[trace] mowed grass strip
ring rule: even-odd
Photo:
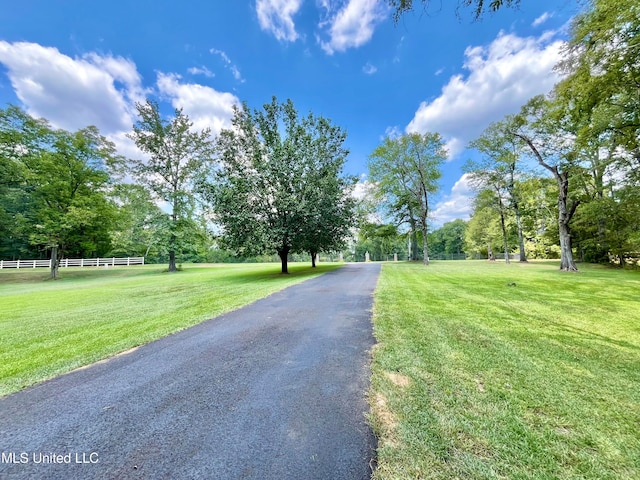
[[[374,350],[372,386],[369,394],[372,407],[371,422],[379,437],[378,466],[373,479],[640,479],[640,272],[628,272],[581,264],[581,273],[560,273],[557,263],[513,264],[461,261],[457,262],[434,262],[428,268],[414,264],[384,264],[375,297],[374,328],[378,344]]]
[[[340,264],[320,264],[316,269],[300,264],[290,264],[290,275],[281,275],[279,264],[238,264],[213,266],[186,266],[183,271],[170,274],[164,273],[159,265],[108,268],[66,268],[60,270],[61,280],[46,280],[48,273],[45,269],[0,271],[0,396],[170,334],[255,301],[293,284],[337,268]]]

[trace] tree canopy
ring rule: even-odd
[[[133,132],[129,135],[141,151],[149,156],[145,159],[135,159],[130,161],[130,170],[134,178],[151,192],[155,199],[166,202],[170,209],[168,220],[161,229],[164,234],[160,243],[164,245],[169,255],[169,272],[177,271],[176,253],[188,247],[190,234],[194,226],[193,216],[196,200],[193,188],[207,169],[212,159],[213,152],[209,129],[198,132],[192,130],[193,125],[181,109],[176,109],[173,118],[169,120],[162,117],[157,102],[148,100],[144,103],[137,103],[139,118],[133,127]]]
[[[88,127],[73,133],[51,128],[45,120],[32,118],[17,107],[11,106],[0,112],[0,169],[3,173],[1,183],[0,210],[2,219],[1,248],[5,254],[14,255],[31,251],[30,246],[51,250],[52,277],[56,277],[58,258],[69,255],[89,255],[108,251],[110,247],[109,231],[115,218],[115,207],[107,195],[113,172],[122,159],[116,154],[114,145],[101,135],[95,127]]]
[[[275,251],[281,259],[282,273],[288,273],[288,254],[306,251],[314,257],[316,253],[341,247],[354,221],[354,203],[350,196],[355,179],[341,175],[348,151],[343,146],[346,133],[327,119],[310,114],[301,118],[290,99],[280,104],[274,96],[272,102],[264,105],[262,109],[251,110],[246,104],[235,108],[231,128],[221,131],[217,144],[220,166],[211,181],[203,185],[203,191],[210,201],[214,215],[214,221],[221,225],[223,244],[242,255],[254,255]]]
[[[416,225],[422,233],[423,247],[423,260],[426,266],[429,262],[428,251],[428,220],[430,204],[430,196],[438,191],[438,181],[441,176],[441,165],[445,162],[447,155],[443,141],[439,134],[428,132],[424,134],[413,133],[394,138],[386,137],[381,144],[369,155],[369,177],[376,185],[379,192],[379,197],[387,206],[388,210],[395,218],[399,225],[408,221],[414,238],[417,232]]]

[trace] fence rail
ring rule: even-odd
[[[82,267],[119,266],[144,265],[144,257],[137,257],[115,258],[117,257],[99,258],[76,259],[68,258],[64,258],[59,261],[59,267]],[[51,268],[51,259],[45,260],[0,260],[0,269],[7,268],[38,268],[42,267],[47,268]]]

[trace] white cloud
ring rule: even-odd
[[[351,0],[339,2],[342,8],[336,7],[334,2],[324,0],[320,2],[320,6],[325,8],[327,20],[320,23],[320,28],[326,28],[326,32],[330,38],[328,42],[320,41],[321,47],[330,55],[337,51],[342,52],[350,48],[358,47],[368,42],[372,38],[376,25],[387,17],[388,9],[385,3],[379,0]]]
[[[551,18],[552,14],[545,12],[533,21],[532,25],[533,27],[537,27],[541,25]]]
[[[240,83],[244,83],[245,80],[242,77],[240,72],[236,66],[235,65],[231,65],[233,66],[230,66],[230,71],[231,69],[232,74],[236,80],[242,82]]]
[[[200,130],[209,127],[215,136],[221,129],[230,127],[230,121],[233,115],[233,105],[237,105],[241,102],[235,95],[225,92],[219,92],[210,87],[191,83],[181,83],[180,75],[172,74],[158,73],[157,85],[160,92],[168,97],[175,108],[183,108],[185,113],[193,123],[195,129]]]
[[[387,137],[391,139],[395,139],[398,138],[402,136],[402,132],[398,126],[390,126],[385,129],[385,135],[379,139],[382,141]]]
[[[360,176],[360,180],[356,183],[352,192],[352,196],[357,200],[361,200],[372,196],[375,188],[375,184],[366,179],[366,175],[364,174]]]
[[[199,67],[192,67],[187,70],[189,74],[196,75],[202,75],[208,78],[212,78],[215,77],[215,74],[209,70],[206,66],[203,66]]]
[[[211,48],[210,53],[220,56],[224,62],[226,67],[229,69],[236,80],[242,83],[246,82],[245,81],[236,65],[233,64],[228,55],[224,51],[213,48]]]
[[[377,67],[376,67],[370,63],[367,63],[363,68],[363,72],[368,75],[371,75],[377,72]]]
[[[295,41],[299,36],[296,31],[293,16],[297,13],[301,6],[302,0],[256,0],[256,11],[261,29],[272,33],[279,41]]]
[[[523,38],[516,35],[501,32],[489,46],[468,47],[465,52],[464,68],[469,72],[466,76],[461,74],[451,77],[437,98],[420,104],[413,118],[406,128],[406,132],[439,132],[447,143],[450,159],[458,154],[492,122],[500,120],[507,114],[516,112],[527,100],[536,95],[549,92],[559,79],[558,73],[552,69],[560,59],[563,42],[548,32],[537,38],[531,37]]]
[[[219,55],[223,60],[226,64],[231,64],[231,61],[227,54],[224,51],[213,48],[211,48],[210,51],[211,54]]]
[[[135,65],[132,61],[121,57],[103,56],[93,53],[87,54],[80,58],[72,58],[51,47],[44,47],[38,44],[25,42],[11,43],[0,41],[0,63],[5,65],[9,78],[17,96],[31,115],[48,119],[54,127],[70,130],[75,130],[91,125],[97,126],[104,135],[131,128],[135,102],[143,99],[146,93]]]
[[[90,53],[74,58],[65,55],[55,48],[46,47],[33,43],[10,43],[0,40],[0,62],[6,67],[9,78],[19,100],[30,115],[45,118],[55,127],[73,131],[91,125],[98,127],[101,133],[114,143],[119,153],[129,158],[145,157],[125,134],[131,131],[137,113],[134,102],[143,101],[150,89],[143,87],[141,77],[133,61],[120,57]],[[218,92],[212,88],[194,84],[181,83],[179,75],[158,73],[157,86],[161,94],[168,98],[174,107],[183,107],[198,130],[209,126],[214,134],[228,125],[233,112],[232,106],[239,103],[239,99],[230,93]],[[189,71],[195,74],[208,72],[204,67]]]
[[[472,212],[472,204],[475,193],[469,182],[469,174],[463,174],[461,178],[454,184],[449,195],[442,200],[436,203],[435,207],[430,216],[433,220],[433,223],[439,227],[448,222],[458,219],[468,220]]]

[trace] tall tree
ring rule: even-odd
[[[587,8],[573,20],[570,38],[560,67],[568,75],[556,88],[557,96],[570,123],[576,143],[585,154],[584,174],[576,178],[580,183],[585,211],[579,218],[581,252],[587,260],[608,262],[614,244],[622,245],[621,238],[608,235],[613,226],[618,235],[627,230],[616,224],[625,215],[604,214],[627,195],[617,196],[618,192],[636,188],[640,170],[640,97],[637,92],[640,85],[640,65],[637,60],[640,55],[640,11],[635,0],[593,0]],[[621,214],[627,210],[621,202]]]
[[[280,256],[282,273],[288,273],[288,254],[306,251],[312,253],[337,247],[351,222],[352,205],[347,197],[353,181],[340,175],[347,153],[343,146],[345,135],[344,131],[327,120],[311,114],[301,119],[290,99],[280,105],[275,97],[260,109],[252,110],[245,104],[235,109],[231,129],[221,131],[217,144],[221,165],[211,184],[203,185],[203,191],[211,202],[216,220],[223,227],[223,244],[242,255],[255,255],[274,250]]]
[[[20,240],[43,249],[50,249],[52,262],[51,273],[52,279],[57,276],[59,258],[69,255],[85,256],[106,253],[110,247],[110,231],[114,218],[115,207],[107,198],[106,193],[116,167],[122,160],[115,152],[115,146],[100,135],[96,127],[88,127],[73,133],[62,130],[53,130],[46,121],[34,119],[16,107],[10,107],[0,113],[0,133],[1,139],[0,168],[16,175],[12,179],[3,181],[3,188],[10,190],[2,202],[5,216],[13,223],[14,235],[18,227],[29,234]]]
[[[369,157],[369,175],[372,181],[376,182],[381,190],[383,199],[390,203],[391,210],[397,212],[397,219],[403,221],[405,212],[409,212],[409,221],[415,217],[422,233],[423,245],[423,260],[425,265],[429,265],[428,246],[428,219],[430,203],[430,196],[438,191],[438,181],[441,176],[441,165],[445,162],[447,155],[442,139],[438,133],[428,132],[422,135],[417,133],[407,134],[397,138],[385,138],[382,144],[375,149]]]
[[[368,167],[370,180],[374,186],[373,200],[383,205],[385,213],[394,219],[398,226],[408,223],[410,240],[409,257],[412,261],[418,260],[418,216],[419,207],[417,200],[410,192],[412,180],[412,170],[408,164],[405,165],[406,159],[403,151],[406,141],[396,138],[387,137],[379,147],[370,155]]]
[[[188,244],[184,229],[190,224],[196,203],[196,197],[193,189],[195,184],[205,172],[213,155],[209,128],[199,132],[192,130],[193,124],[181,109],[176,109],[173,118],[169,120],[162,117],[158,103],[147,99],[146,103],[136,103],[139,116],[132,133],[128,135],[136,144],[141,151],[148,155],[147,159],[131,160],[131,172],[135,179],[150,190],[156,199],[165,202],[170,209],[167,228],[168,232],[166,241],[169,259],[168,272],[177,271],[176,254]]]
[[[558,189],[558,223],[561,254],[561,271],[578,271],[572,252],[571,229],[570,223],[581,200],[570,195],[570,184],[571,172],[580,159],[575,146],[575,136],[562,127],[562,121],[563,112],[560,105],[542,96],[538,96],[531,99],[527,104],[523,106],[520,113],[514,117],[510,134],[522,140],[527,146],[538,164],[551,173],[556,181]]]
[[[88,127],[77,132],[55,131],[52,150],[45,152],[36,166],[30,170],[36,180],[32,194],[38,204],[35,214],[38,220],[31,238],[33,243],[50,247],[52,251],[52,278],[56,277],[58,259],[69,254],[79,256],[100,254],[110,249],[109,231],[115,216],[115,207],[107,198],[107,187],[111,180],[108,170],[109,164],[119,161],[114,145],[99,134],[95,127]]]
[[[483,131],[480,137],[470,143],[470,147],[476,148],[483,156],[481,161],[468,161],[464,168],[471,176],[472,182],[482,188],[490,187],[495,191],[501,207],[508,207],[515,215],[518,238],[520,262],[527,262],[522,221],[521,203],[517,186],[517,177],[521,175],[519,168],[520,151],[522,147],[522,141],[510,133],[512,129],[513,117],[509,115],[505,120],[491,124]],[[501,216],[504,220],[504,209],[500,208]],[[507,248],[506,235],[505,231],[505,248]]]
[[[341,175],[348,152],[342,146],[347,134],[338,127],[333,125],[326,118],[310,116],[301,120],[304,131],[303,158],[309,163],[304,184],[302,204],[308,206],[304,221],[302,248],[310,254],[313,268],[315,265],[317,254],[324,251],[334,251],[343,249],[357,220],[355,212],[356,202],[352,195],[353,187],[357,181],[356,177]]]

